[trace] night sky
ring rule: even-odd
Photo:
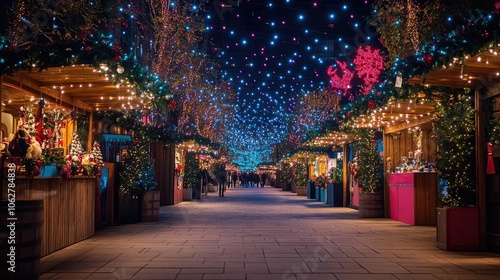
[[[334,65],[336,59],[351,63],[353,54],[359,46],[377,44],[375,29],[367,25],[365,18],[370,12],[370,1],[315,1],[279,0],[273,1],[239,0],[215,0],[212,4],[213,11],[207,18],[207,28],[221,55],[224,78],[232,82],[237,92],[237,108],[236,121],[230,129],[231,136],[227,144],[235,153],[237,162],[243,170],[252,168],[261,161],[267,161],[272,145],[281,141],[288,127],[288,123],[297,98],[311,90],[329,86],[329,79],[326,73],[328,66]]]

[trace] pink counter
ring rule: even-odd
[[[436,225],[436,210],[438,198],[437,187],[437,173],[433,172],[413,173],[397,173],[388,175],[389,192],[389,198],[390,218],[399,221],[412,225]]]

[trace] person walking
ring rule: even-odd
[[[231,174],[231,179],[232,187],[235,188],[236,188],[237,176],[237,174],[235,170],[233,170]]]
[[[267,175],[265,172],[261,174],[261,179],[260,181],[262,189],[265,185],[267,179]]]
[[[208,188],[209,174],[207,168],[203,169],[201,173],[202,177],[202,186],[203,190],[202,190],[205,196],[208,195]]]
[[[224,197],[225,187],[227,179],[227,173],[224,166],[222,164],[218,169],[216,177],[217,175],[219,193],[219,197]]]

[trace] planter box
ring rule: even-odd
[[[297,196],[307,196],[307,187],[305,186],[297,186]]]
[[[296,193],[297,191],[297,187],[294,181],[291,185],[291,191],[292,193]]]
[[[56,177],[57,175],[57,166],[54,164],[46,164],[42,166],[40,170],[40,175],[39,173],[38,177],[43,178],[52,177]]]
[[[144,193],[143,193],[142,197],[141,210],[141,221],[144,222],[157,222],[159,219],[160,197],[160,193],[159,189],[154,191],[148,191]]]
[[[320,188],[319,187],[315,187],[315,200],[319,202],[321,197],[320,190]]]
[[[307,198],[310,199],[315,199],[316,197],[316,189],[314,185],[314,183],[308,183],[307,188]]]
[[[328,184],[327,191],[327,196],[326,203],[330,206],[338,207],[342,207],[343,205],[343,192],[342,188],[343,188],[342,184]]]
[[[140,200],[138,195],[124,194],[120,194],[119,209],[119,223],[125,224],[136,223],[140,222]]]
[[[192,201],[192,189],[190,188],[183,188],[183,201]]]
[[[440,208],[437,208],[437,247],[444,250],[457,251],[475,251],[480,250],[480,236],[479,213],[479,207],[444,207]]]
[[[326,195],[327,189],[325,188],[319,188],[319,201],[322,202],[326,202]]]
[[[384,197],[383,192],[379,192],[375,193],[360,193],[359,200],[359,218],[380,218],[385,216],[384,209]]]

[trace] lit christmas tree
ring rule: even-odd
[[[27,106],[26,108],[25,117],[26,115],[26,120],[24,124],[24,128],[28,135],[35,137],[37,134],[37,132],[35,128],[35,117],[33,113],[33,109],[32,106]]]
[[[80,138],[75,131],[73,134],[68,156],[68,160],[70,161],[72,168],[72,174],[75,175],[82,175],[83,173],[83,166],[82,162],[83,154],[83,150],[80,142]]]
[[[128,194],[133,196],[145,191],[153,190],[157,188],[157,183],[155,180],[155,176],[153,167],[149,159],[149,140],[146,131],[141,129],[136,133],[133,144],[127,152],[127,154],[124,159],[125,164],[123,169],[120,173],[120,175],[122,182],[120,186],[120,191],[125,194]]]
[[[443,93],[443,101],[436,104],[436,111],[433,117],[434,125],[434,131],[438,147],[437,152],[437,166],[439,179],[443,180],[447,182],[446,191],[443,195],[442,200],[443,204],[449,206],[458,206],[463,207],[475,204],[475,188],[476,184],[475,171],[475,136],[474,132],[475,128],[475,110],[473,106],[473,101],[471,95],[460,94],[458,90],[455,92],[449,92]]]
[[[96,176],[100,176],[101,174],[101,170],[104,164],[101,150],[100,145],[97,141],[95,141],[92,147],[91,153],[90,156],[91,159],[95,165],[96,172]]]

